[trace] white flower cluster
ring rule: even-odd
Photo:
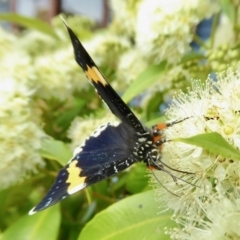
[[[137,77],[140,73],[144,71],[144,70],[148,65],[146,61],[142,58],[139,58],[139,53],[136,48],[134,48],[121,55],[118,66],[116,76],[117,74],[117,79],[120,81],[113,82],[118,85],[116,88],[117,89],[125,90]],[[115,89],[115,87],[113,83],[114,87]]]
[[[0,140],[0,153],[1,157],[0,166],[0,188],[5,188],[20,181],[30,172],[36,172],[37,168],[43,166],[44,163],[38,151],[41,146],[41,139],[44,135],[42,130],[39,125],[34,121],[33,116],[35,115],[30,104],[30,99],[34,91],[34,90],[22,82],[14,78],[10,76],[2,76],[0,80],[0,133],[1,131]]]
[[[51,52],[55,49],[59,49],[60,47],[61,42],[56,39],[41,32],[34,30],[32,30],[27,32],[22,36],[18,37],[17,42],[18,47],[25,51],[29,56],[33,58],[45,53],[46,52]],[[62,39],[62,43],[63,45],[63,41]]]
[[[128,40],[124,37],[120,37],[114,34],[105,32],[101,32],[101,34],[96,34],[92,39],[88,41],[83,44],[86,49],[89,53],[97,65],[109,65],[110,67],[116,65],[117,58],[124,52],[130,48],[130,44]]]
[[[74,91],[77,90],[87,89],[90,86],[84,74],[74,60],[74,58],[72,46],[69,46],[57,51],[42,55],[36,58],[35,61],[34,71],[35,75],[38,80],[38,88],[37,95],[42,98],[48,99],[55,98],[63,101],[71,97]]]
[[[215,1],[209,0],[202,1],[200,0],[173,0],[169,1],[163,0],[143,0],[140,5],[137,18],[136,35],[137,46],[142,51],[142,55],[152,59],[156,63],[166,59],[171,63],[174,63],[178,62],[182,55],[188,51],[190,42],[193,40],[193,33],[196,26],[202,19],[210,17],[214,12],[218,11],[218,5]]]
[[[142,0],[110,0],[110,5],[113,11],[114,15],[113,23],[113,27],[116,32],[121,33],[128,36],[133,36],[135,35],[135,31],[136,21],[139,4],[140,4]]]
[[[40,125],[41,124],[37,116],[32,100],[36,91],[37,85],[34,79],[34,75],[30,57],[20,48],[16,44],[17,38],[13,35],[2,30],[0,32],[0,49],[1,61],[0,70],[1,74],[0,81],[0,142],[0,152],[1,156],[0,167],[0,189],[6,188],[19,182],[31,172],[36,172],[37,167],[41,167],[45,164],[38,152],[41,146],[41,139],[44,135]]]
[[[165,60],[171,64],[178,64],[182,56],[191,50],[190,44],[194,39],[194,34],[196,26],[205,18],[209,18],[220,9],[218,0],[208,0],[204,1],[196,0],[175,0],[171,1],[159,0],[140,0],[136,1],[128,0],[121,1],[117,0],[110,0],[114,15],[113,22],[110,26],[110,30],[121,36],[125,36],[132,40],[130,49],[119,56],[119,62],[117,65],[116,78],[117,76],[116,87],[125,87],[122,82],[129,84],[139,76],[148,66],[160,63]],[[182,68],[184,67],[180,65],[174,67],[159,78],[155,85],[151,87],[150,91],[164,91],[172,87],[177,88],[186,87],[187,83],[184,79],[189,79],[190,71]],[[176,85],[180,82],[180,86]]]
[[[12,34],[7,32],[0,27],[0,55],[1,57],[3,53],[4,55],[8,53],[12,50],[12,47],[15,41],[16,41],[16,37]]]
[[[182,179],[176,179],[176,183],[170,175],[159,172],[154,173],[157,178],[170,192],[166,191],[163,187],[157,190],[161,202],[169,209],[173,210],[176,222],[183,226],[183,229],[176,229],[168,231],[173,239],[207,239],[240,239],[240,225],[238,219],[239,215],[240,203],[239,199],[240,193],[240,163],[239,159],[226,159],[218,155],[211,154],[199,147],[179,142],[172,141],[164,144],[162,156],[162,161],[173,168],[191,173],[190,174],[171,171],[173,175]],[[169,119],[186,119],[179,123],[174,125],[166,129],[165,133],[167,139],[184,138],[211,132],[217,132],[236,149],[240,150],[240,102],[239,98],[240,94],[240,67],[235,71],[229,70],[223,74],[219,75],[216,82],[210,78],[207,80],[206,87],[198,81],[193,81],[193,90],[186,94],[183,93],[175,98],[171,106],[167,112]]]

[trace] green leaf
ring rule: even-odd
[[[42,147],[40,151],[41,156],[49,159],[56,160],[61,164],[64,165],[69,161],[73,154],[72,153],[68,147],[62,142],[57,140],[51,139],[44,139],[42,143]]]
[[[60,114],[56,120],[56,124],[61,127],[65,130],[66,130],[69,128],[70,124],[76,116],[81,113],[82,108],[83,108],[86,106],[87,102],[87,100],[82,99],[74,98],[72,103],[71,104],[71,108],[66,110]]]
[[[233,21],[235,12],[234,9],[234,7],[232,3],[231,4],[231,0],[220,0],[221,9],[226,15],[229,19],[229,20]]]
[[[15,221],[19,219],[20,214],[25,214],[29,209],[29,194],[27,194],[31,192],[33,186],[32,181],[30,178],[14,186],[12,186],[0,191],[0,225],[2,230],[4,226],[8,226],[12,225]],[[18,211],[15,210],[18,209]]]
[[[127,175],[126,188],[128,192],[133,193],[139,193],[149,185],[148,183],[149,179],[147,175],[146,164],[142,163],[138,163],[140,164],[135,164],[135,166],[129,171]]]
[[[12,240],[10,239],[19,240],[38,240],[47,239],[52,240],[57,239],[58,234],[60,225],[60,215],[59,204],[48,209],[31,216],[27,215],[26,215],[21,218],[16,222],[9,227],[3,234],[1,238],[1,240]]]
[[[154,118],[159,117],[161,113],[160,114],[159,108],[164,105],[164,97],[166,93],[159,91],[156,92],[151,94],[151,98],[148,99],[147,103],[144,107],[144,109],[143,114],[142,114],[144,118],[142,119],[150,119]]]
[[[14,13],[1,13],[0,16],[0,20],[2,20],[12,22],[27,28],[29,28],[37,30],[45,34],[47,34],[51,36],[52,37],[58,38],[58,37],[53,29],[50,25],[39,19],[33,18],[28,17],[19,15]]]
[[[176,226],[175,223],[170,220],[171,216],[170,212],[166,212],[159,214],[160,209],[159,208],[159,203],[157,203],[155,199],[153,190],[134,195],[118,202],[112,205],[108,208],[95,216],[85,227],[82,231],[78,239],[79,240],[94,239],[103,240],[107,240],[140,239],[149,239],[153,240],[158,239],[165,240],[170,238],[164,234],[165,230],[163,229],[167,226],[172,227]]]
[[[193,145],[195,145],[201,147],[209,152],[217,155],[221,155],[221,156],[229,159],[240,160],[240,152],[230,145],[219,133],[215,132],[211,133],[197,135],[189,138],[180,138],[174,139],[174,141],[178,141]]]
[[[161,77],[166,71],[167,70],[166,67],[167,63],[165,60],[158,65],[157,66],[155,65],[150,66],[142,72],[132,84],[131,84],[122,97],[125,102],[128,102],[137,95],[141,93],[145,90]]]

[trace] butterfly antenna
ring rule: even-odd
[[[69,27],[68,26],[65,19],[64,19],[62,15],[60,15],[60,17],[65,25],[65,26]]]

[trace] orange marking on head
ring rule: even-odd
[[[156,125],[156,129],[161,130],[165,129],[167,126],[167,124],[163,123],[158,124]]]
[[[76,160],[72,161],[69,165],[67,169],[66,169],[69,175],[67,181],[65,182],[70,184],[68,188],[68,190],[70,190],[81,184],[84,184],[86,177],[80,177],[80,172],[81,174],[82,169],[76,166],[78,162],[79,161]]]
[[[158,136],[154,136],[153,139],[153,143],[155,143],[159,140],[161,140],[161,135],[156,135]]]
[[[85,73],[89,80],[90,79],[92,81],[97,82],[95,83],[100,82],[101,82],[103,86],[107,85],[107,82],[99,71],[95,66],[91,67],[90,68],[87,64],[87,71],[85,71]]]

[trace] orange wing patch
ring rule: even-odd
[[[103,86],[107,85],[108,84],[105,79],[104,79],[102,75],[99,71],[95,66],[91,67],[90,68],[87,64],[87,71],[85,71],[85,73],[89,80],[90,79],[92,81],[96,82],[94,83],[101,82]]]
[[[77,166],[78,161],[76,160],[75,160],[71,162],[66,170],[67,171],[69,175],[67,180],[66,183],[69,183],[68,189],[67,191],[70,195],[84,188],[86,185],[85,181],[86,177],[80,177],[80,172],[81,174],[82,169],[78,167]]]

